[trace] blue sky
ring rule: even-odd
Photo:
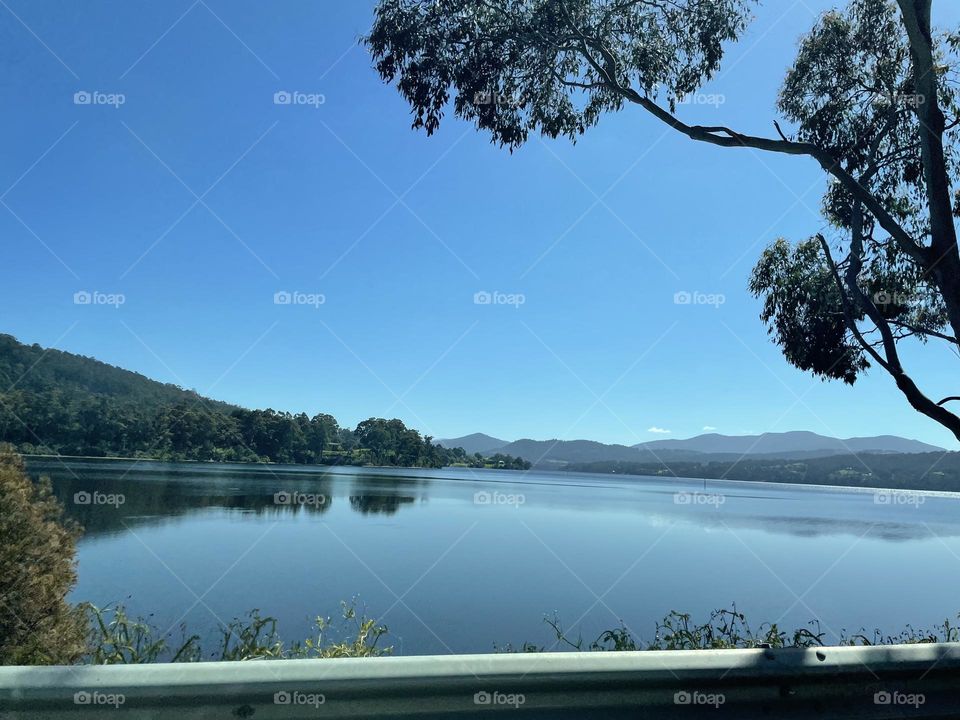
[[[625,443],[698,434],[708,427],[728,434],[803,429],[842,436],[893,433],[953,447],[949,434],[910,410],[887,376],[874,370],[853,388],[815,380],[786,364],[758,319],[759,303],[745,292],[749,271],[763,246],[778,236],[799,240],[819,231],[822,175],[811,162],[693,144],[633,107],[606,118],[577,143],[534,140],[511,156],[453,117],[431,138],[410,129],[410,113],[394,89],[381,84],[358,40],[370,23],[373,2],[242,2],[177,0],[163,3],[7,1],[0,11],[5,111],[0,119],[0,204],[2,333],[99,359],[245,406],[330,413],[349,426],[369,416],[393,416],[440,438],[480,431],[506,438],[586,438]],[[681,106],[682,118],[770,135],[777,89],[800,36],[829,2],[766,3],[740,45],[731,48],[721,75],[704,90],[724,102]],[[945,350],[929,347],[909,350],[904,358],[932,396],[957,393],[950,374],[957,360]],[[722,305],[675,304],[677,292],[723,295]],[[124,304],[74,304],[74,293],[121,294]],[[523,304],[475,304],[477,292],[522,296]],[[275,304],[277,292],[297,293],[324,303]],[[300,92],[304,104],[274,104],[275,92]],[[942,21],[956,23],[960,9],[941,6]],[[89,93],[89,104],[74,103],[77,92]]]

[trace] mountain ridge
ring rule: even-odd
[[[684,439],[664,439],[648,441],[630,446],[587,440],[536,440],[529,438],[506,441],[481,433],[445,440],[438,440],[440,444],[454,443],[470,452],[502,452],[520,456],[541,467],[558,468],[568,464],[598,462],[733,461],[741,457],[761,459],[809,459],[856,453],[889,454],[915,454],[946,451],[944,448],[919,441],[889,434],[843,438],[830,437],[809,431],[787,431],[754,435],[727,435],[708,433]]]
[[[857,452],[883,452],[914,453],[943,451],[943,448],[919,441],[892,435],[862,436],[846,438],[837,438],[808,431],[788,431],[776,433],[772,432],[748,435],[725,435],[717,433],[708,433],[685,439],[659,439],[636,444],[631,447],[649,449],[680,449],[698,452],[735,452],[749,454],[759,454],[775,452],[830,450],[840,453]]]

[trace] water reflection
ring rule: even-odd
[[[366,475],[355,478],[352,485],[349,498],[351,508],[364,515],[394,515],[402,507],[413,504],[419,498],[424,501],[428,490],[428,480],[405,477],[396,477],[386,478]]]
[[[332,479],[323,473],[282,474],[273,468],[155,463],[116,463],[107,461],[81,462],[71,461],[68,466],[55,461],[28,459],[27,468],[32,476],[48,475],[52,481],[54,493],[63,504],[69,518],[81,524],[85,536],[109,535],[124,532],[129,528],[162,525],[191,514],[217,509],[273,518],[306,514],[324,514],[330,510],[333,500]]]
[[[480,489],[521,493],[525,500],[522,512],[566,511],[633,515],[638,522],[654,525],[678,524],[725,531],[754,530],[803,538],[844,535],[903,541],[960,535],[960,495],[936,493],[917,495],[909,504],[883,503],[869,490],[675,479],[645,478],[612,481],[609,476],[493,471],[461,477],[455,470],[374,469],[196,463],[166,463],[95,460],[72,461],[32,458],[26,462],[31,475],[50,475],[56,496],[64,503],[68,516],[83,525],[87,536],[120,533],[131,527],[160,525],[214,509],[270,518],[327,515],[337,496],[353,511],[364,516],[390,516],[433,498],[439,501],[422,521],[428,523],[458,507],[475,505],[474,492]],[[713,502],[694,502],[701,496]]]
[[[754,530],[800,538],[817,538],[831,536],[869,537],[886,541],[899,542],[944,537],[960,537],[960,528],[955,521],[959,517],[937,519],[917,517],[915,522],[852,519],[848,518],[780,515],[761,515],[731,511],[710,515],[706,513],[692,515],[688,512],[659,513],[654,515],[653,524],[665,526],[675,524],[695,526],[718,531],[729,531]]]
[[[360,596],[371,613],[400,631],[403,653],[488,652],[494,639],[552,642],[550,635],[536,636],[542,614],[554,611],[572,620],[582,617],[585,636],[597,634],[620,618],[634,628],[646,627],[672,609],[702,614],[736,600],[751,617],[798,626],[819,615],[830,627],[901,627],[907,621],[926,626],[956,612],[956,584],[928,582],[954,563],[960,550],[960,495],[886,497],[855,489],[536,472],[142,463],[27,459],[31,474],[47,473],[71,516],[86,526],[86,536],[78,545],[78,583],[72,598],[102,604],[125,600],[134,614],[151,615],[164,627],[185,621],[192,631],[215,637],[219,618],[233,618],[259,606],[278,618],[288,641],[305,638],[317,613],[330,614],[341,600]],[[797,603],[798,592],[815,585],[817,591]]]

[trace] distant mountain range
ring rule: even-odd
[[[693,462],[730,461],[745,456],[756,459],[808,459],[855,453],[886,454],[904,454],[942,452],[943,448],[918,441],[891,435],[867,437],[835,438],[806,431],[733,436],[710,433],[686,439],[667,439],[650,441],[629,446],[585,440],[539,440],[523,439],[511,442],[480,433],[437,441],[446,448],[462,447],[469,453],[491,454],[497,452],[523,457],[538,466],[558,468],[572,463],[613,462]]]
[[[701,435],[684,440],[672,439],[656,440],[637,444],[633,447],[654,450],[683,450],[704,453],[734,453],[755,455],[781,453],[815,452],[823,456],[855,452],[884,453],[918,453],[940,451],[944,449],[926,443],[891,435],[885,435],[866,437],[834,438],[807,431],[793,431],[778,433],[766,433],[759,435],[732,436],[713,433]]]

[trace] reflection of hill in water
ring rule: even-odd
[[[846,520],[838,528],[838,522],[812,517],[769,517],[762,519],[764,525],[768,526],[773,525],[776,531],[804,537],[815,537],[830,534],[845,534],[859,537],[866,536],[885,540],[898,541],[923,539],[931,537],[931,530],[922,524],[889,522],[869,522]],[[955,527],[944,526],[944,534],[957,534]],[[939,528],[936,533],[941,534]]]
[[[366,516],[391,516],[429,496],[440,501],[432,512],[443,512],[444,500],[471,503],[478,487],[525,494],[527,511],[533,508],[593,514],[630,514],[640,522],[688,524],[723,531],[756,531],[799,537],[839,536],[866,537],[896,542],[960,536],[960,497],[926,493],[920,506],[876,504],[873,492],[841,488],[813,488],[757,483],[651,478],[612,481],[608,476],[557,477],[551,474],[490,472],[485,474],[432,471],[345,468],[331,469],[301,466],[235,465],[88,460],[63,462],[28,457],[28,469],[33,475],[50,474],[56,494],[64,503],[69,516],[84,525],[87,536],[120,533],[139,526],[161,525],[189,515],[217,510],[279,519],[303,514],[321,516],[331,509],[336,494],[343,507]],[[75,492],[123,493],[126,502],[119,508],[74,504]],[[677,492],[722,493],[725,502],[718,508],[676,503]],[[280,491],[324,497],[314,504],[278,504],[273,496]]]
[[[67,515],[82,524],[86,536],[122,532],[128,527],[163,524],[174,518],[213,509],[219,509],[276,518],[303,513],[322,514],[329,510],[333,502],[329,487],[318,487],[315,483],[305,487],[283,487],[292,496],[294,491],[322,497],[308,503],[279,504],[271,492],[248,492],[229,489],[211,488],[205,491],[178,481],[158,481],[144,482],[135,480],[111,481],[80,477],[54,480],[54,492],[65,506]],[[76,504],[74,500],[75,493],[86,492],[91,494],[95,492],[123,494],[124,503],[116,508],[110,505]]]
[[[349,506],[362,514],[393,514],[416,499],[412,491],[422,486],[423,480],[401,477],[388,479],[358,475],[347,477],[321,472],[275,470],[269,466],[177,465],[150,462],[90,461],[71,462],[67,465],[56,460],[33,460],[27,463],[32,476],[47,475],[52,478],[54,493],[64,505],[67,516],[81,524],[87,537],[125,532],[129,528],[162,525],[181,517],[214,509],[279,519],[304,513],[322,515],[332,508],[334,483],[337,478],[351,482]],[[124,496],[119,508],[109,504],[78,504],[74,498],[79,494],[96,495]]]
[[[809,538],[840,535],[870,538],[889,541],[905,541],[960,536],[960,527],[948,519],[917,518],[916,522],[903,522],[879,518],[873,521],[850,517],[820,517],[797,515],[765,515],[741,513],[725,509],[720,511],[651,513],[665,523],[692,524],[722,531],[761,531],[769,533]]]

